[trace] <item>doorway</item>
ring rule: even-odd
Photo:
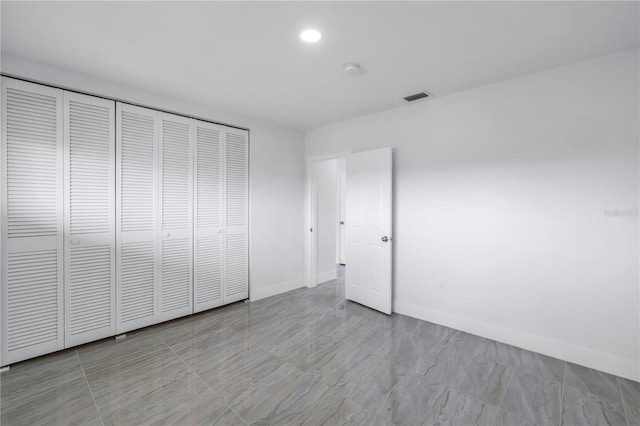
[[[347,152],[334,155],[310,158],[307,165],[308,223],[307,236],[307,287],[313,287],[321,283],[337,279],[337,266],[346,264],[346,257],[344,251],[344,221],[345,209],[344,205],[345,195],[346,158]]]
[[[307,166],[308,185],[307,278],[307,287],[313,287],[318,284],[336,279],[340,264],[344,263],[349,268],[342,268],[344,274],[345,298],[388,314],[392,312],[393,251],[392,246],[392,149],[388,147],[347,155],[336,155],[320,158],[309,158]]]

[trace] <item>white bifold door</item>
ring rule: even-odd
[[[159,236],[160,232],[158,216],[159,207],[158,158],[159,149],[158,134],[159,112],[117,102],[116,127],[117,153],[116,158],[116,180],[117,284],[116,333],[122,333],[155,323],[157,318],[159,251]]]
[[[161,234],[159,239],[160,243],[159,306],[159,321],[164,321],[193,313],[192,306],[192,187],[193,157],[192,148],[193,144],[192,119],[160,113],[160,142],[159,197]]]
[[[64,239],[65,323],[65,347],[73,346],[113,335],[115,331],[115,175],[114,101],[64,91],[64,201],[65,235]]]
[[[248,298],[248,132],[206,122],[119,103],[117,107],[117,220],[118,333],[197,312]]]
[[[225,128],[211,123],[196,121],[195,136],[195,171],[194,175],[196,180],[194,201],[195,203],[194,216],[194,312],[206,310],[223,304],[223,221],[223,144]]]
[[[63,153],[63,91],[2,77],[2,160],[1,169],[2,213],[0,226],[2,259],[1,276],[2,281],[1,308],[1,366],[64,348],[63,293],[63,210]]]
[[[195,120],[195,165],[194,254],[194,312],[201,311],[248,298],[248,135],[246,131]]]
[[[248,133],[243,130],[228,128],[225,133],[224,141],[224,219],[223,226],[224,268],[224,303],[230,303],[248,298]]]

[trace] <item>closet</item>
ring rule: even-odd
[[[1,211],[0,226],[1,295],[0,366],[248,298],[248,131],[28,82],[2,77]]]

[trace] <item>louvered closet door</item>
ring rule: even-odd
[[[64,345],[63,302],[63,154],[62,91],[2,77],[2,157],[1,190],[2,210],[0,227],[2,269],[1,334],[0,363],[5,365],[61,349]]]
[[[64,91],[65,206],[65,346],[69,347],[113,335],[115,331],[115,138],[114,132],[115,102],[103,99]]]
[[[240,130],[228,128],[225,134],[224,152],[225,164],[224,171],[225,181],[224,200],[225,204],[223,240],[224,262],[224,303],[230,303],[248,298],[248,132]]]
[[[209,123],[196,121],[195,127],[194,198],[194,313],[223,305],[222,276],[222,202],[223,198],[222,149],[222,141],[224,133],[224,127]]]
[[[117,277],[116,332],[121,333],[149,325],[157,322],[157,291],[159,259],[158,228],[157,214],[158,208],[158,154],[159,150],[158,129],[158,112],[117,102],[116,125],[116,240]]]
[[[193,313],[192,294],[192,207],[193,120],[168,114],[161,113],[160,120],[160,217],[161,224],[160,249],[159,315],[158,320],[164,321]]]

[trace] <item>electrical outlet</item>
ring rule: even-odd
[[[439,283],[439,287],[440,291],[446,291],[446,284],[444,280],[440,280]]]

